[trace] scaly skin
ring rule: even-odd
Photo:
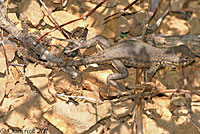
[[[77,66],[89,64],[94,63],[99,63],[107,61],[111,61],[117,59],[119,59],[123,61],[125,65],[129,66],[138,67],[151,67],[154,63],[161,64],[162,66],[169,65],[173,65],[171,66],[185,64],[189,63],[194,60],[194,56],[195,56],[187,46],[182,46],[184,45],[166,48],[159,48],[151,46],[138,40],[126,40],[124,41],[119,43],[101,52],[94,56],[82,59],[76,61],[66,62],[66,65],[73,66]]]
[[[94,56],[74,61],[67,61],[64,66],[76,66],[85,65],[93,63],[102,63],[108,61],[112,61],[115,65],[115,66],[120,73],[115,73],[111,75],[109,75],[108,80],[108,85],[111,84],[118,88],[120,88],[114,80],[122,79],[123,78],[127,77],[128,73],[127,69],[124,65],[128,66],[137,67],[144,67],[149,68],[148,75],[148,80],[150,80],[158,69],[163,66],[183,66],[188,64],[194,61],[195,54],[186,46],[183,45],[165,48],[160,48],[154,47],[148,44],[138,40],[126,40],[119,43],[113,46],[111,46],[107,39],[105,37],[101,36],[97,36],[85,42],[79,42],[75,40],[69,40],[77,45],[77,48],[74,48],[72,51],[82,48],[87,48],[92,46],[95,45],[95,42],[98,41],[107,48],[103,51],[99,53]]]

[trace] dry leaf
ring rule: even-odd
[[[58,93],[69,92],[73,92],[77,90],[78,90],[78,83],[65,73],[63,72],[58,72],[53,76],[52,80],[53,78],[53,82],[55,89]]]
[[[6,129],[7,130],[10,128],[6,125],[5,125],[4,121],[1,117],[0,120],[0,129],[2,133],[6,133]],[[2,132],[2,130],[3,130],[3,131]],[[5,131],[4,132],[4,130],[5,130]]]
[[[15,84],[14,88],[9,92],[8,97],[10,98],[17,99],[15,98],[19,98],[22,100],[24,99],[20,97],[26,97],[24,98],[25,100],[28,94],[31,90],[31,89],[30,85],[27,84],[25,80],[22,80],[20,81],[19,82]]]
[[[97,115],[96,115],[94,107],[89,103],[84,103],[80,102],[78,106],[68,104],[64,102],[57,102],[53,107],[51,110],[44,114],[44,116],[49,122],[55,126],[61,131],[64,133],[68,134],[74,134],[75,132],[80,133],[81,133],[86,130],[87,130],[93,125],[96,123],[96,116],[98,116],[98,118],[99,120],[109,112],[109,109],[111,104],[110,103],[106,103],[101,105],[96,109],[99,110],[98,115]]]
[[[57,103],[53,108],[53,109],[49,111],[44,114],[44,118],[45,118],[58,129],[65,134],[76,134],[77,132],[75,130],[74,126],[72,124],[72,118],[71,120],[70,116],[62,116],[61,114],[67,113],[68,109],[69,110],[66,105],[68,104],[65,103]],[[65,113],[63,110],[64,108],[66,111]],[[60,107],[57,109],[55,108]],[[62,109],[59,109],[60,108]]]
[[[34,26],[36,27],[40,22],[43,19],[44,15],[42,11],[38,2],[34,0],[24,0],[18,3],[18,13],[20,13],[18,14],[23,13],[24,17]]]
[[[21,22],[17,17],[16,13],[8,13],[8,17],[11,21],[12,22],[14,23],[16,27],[22,30],[21,23]]]
[[[17,80],[17,83],[20,79],[20,73],[18,69],[14,66],[10,66],[9,69],[10,67],[10,72],[11,72],[16,82]]]
[[[21,129],[25,126],[25,124],[24,120],[27,116],[27,109],[24,108],[24,107],[20,107],[16,109],[15,110],[10,112],[4,116],[4,119],[6,123],[10,126],[15,127],[17,127]]]
[[[37,65],[36,68],[34,64],[29,64],[26,69],[26,73],[25,75],[32,81],[34,86],[36,86],[39,90],[40,92],[43,96],[45,98],[50,102],[53,102],[54,100],[54,98],[49,91],[51,87],[52,88],[54,87],[50,86],[49,87],[49,82],[50,82],[48,78],[47,78],[49,74],[50,74],[52,70],[51,69],[47,69],[42,66],[43,65]]]
[[[98,68],[90,67],[88,69],[84,70],[83,75],[83,85],[86,89],[90,90],[94,90],[94,91],[98,89],[94,89],[94,86],[98,86],[96,87],[106,89],[107,87],[107,77],[111,74],[113,74],[112,68],[113,69],[110,65],[105,65],[103,66],[99,66]],[[119,90],[115,88],[111,86],[110,85],[111,91],[117,91]],[[93,84],[88,84],[91,83]]]
[[[6,85],[6,80],[4,78],[0,78],[0,86],[1,84],[0,89],[0,104],[1,104],[4,98],[6,90],[5,83]]]
[[[188,22],[185,20],[179,19],[173,16],[166,16],[166,18],[164,19],[160,30],[161,34],[168,35],[184,35],[188,33],[189,31]]]
[[[5,80],[6,78],[6,92],[5,92],[7,96],[10,92],[10,90],[14,89],[16,81],[13,76],[12,74],[8,74],[10,75],[6,75]]]

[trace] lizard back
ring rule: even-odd
[[[160,48],[157,48],[149,45],[141,41],[137,40],[126,40],[109,48],[108,48],[94,56],[82,59],[75,61],[70,61],[65,64],[71,66],[76,66],[89,64],[96,63],[102,63],[106,61],[111,61],[116,59],[120,59],[121,60],[128,66],[143,67],[147,67],[151,66],[152,62],[160,62],[159,60],[157,61],[155,59],[155,55],[158,55],[159,53],[163,53]]]

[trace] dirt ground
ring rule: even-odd
[[[0,134],[74,134],[78,133],[83,134],[133,134],[137,133],[135,127],[138,122],[138,106],[142,107],[143,134],[200,134],[200,127],[193,123],[193,116],[200,118],[200,58],[196,57],[194,63],[184,67],[185,76],[187,81],[187,88],[184,92],[184,82],[182,72],[180,68],[173,69],[168,67],[158,70],[151,83],[151,87],[147,89],[141,88],[136,88],[131,95],[120,97],[109,97],[106,90],[106,82],[108,75],[116,71],[114,67],[110,64],[93,64],[85,66],[81,66],[77,68],[81,73],[76,79],[72,79],[70,76],[56,68],[49,68],[29,60],[25,61],[25,56],[18,53],[20,42],[6,39],[3,40],[4,47],[0,46]],[[148,1],[138,2],[126,11],[129,15],[124,15],[105,21],[104,18],[118,12],[132,2],[131,0],[108,0],[85,20],[77,21],[63,27],[66,31],[71,31],[79,27],[87,27],[88,31],[87,40],[97,35],[102,35],[110,39],[112,43],[124,39],[128,37],[141,35],[145,19],[148,13]],[[154,35],[162,34],[171,36],[188,34],[192,35],[196,35],[200,34],[200,3],[196,0],[171,0],[171,12],[165,17],[161,25]],[[47,32],[52,30],[55,26],[45,9],[38,0],[8,0],[4,3],[7,5],[8,17],[15,25],[19,29],[24,30],[20,19],[20,14],[24,15],[25,21],[28,27],[28,32],[33,34],[38,38]],[[51,13],[59,25],[84,16],[100,2],[99,0],[67,0],[67,5],[63,5],[61,0],[43,0]],[[59,57],[68,43],[60,31],[56,30],[45,37],[45,47]],[[117,81],[133,90],[136,78],[136,68],[128,68],[129,75],[127,78]],[[154,24],[168,7],[168,0],[162,0],[151,23]],[[91,56],[101,49],[98,44],[97,46],[89,49],[81,49],[75,59],[84,56]],[[188,93],[192,93],[191,109],[195,115],[191,114],[187,107],[188,101],[184,94]],[[146,93],[146,92],[155,93],[155,91],[162,92],[152,97],[144,95],[138,99],[134,95]],[[193,51],[200,56],[200,45]],[[8,33],[0,31],[3,36],[7,37]],[[117,93],[118,89],[112,88],[111,91]],[[6,63],[10,62],[9,69]],[[149,38],[154,38],[151,34]],[[200,124],[200,120],[197,120],[198,124]],[[5,54],[8,60],[6,62]],[[179,90],[179,92],[174,91]]]

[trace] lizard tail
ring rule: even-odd
[[[107,61],[109,60],[105,57],[100,56],[96,56],[94,57],[90,57],[78,60],[71,61],[67,61],[65,64],[65,65],[70,66],[77,66],[90,64],[95,63],[102,63],[106,61]]]

